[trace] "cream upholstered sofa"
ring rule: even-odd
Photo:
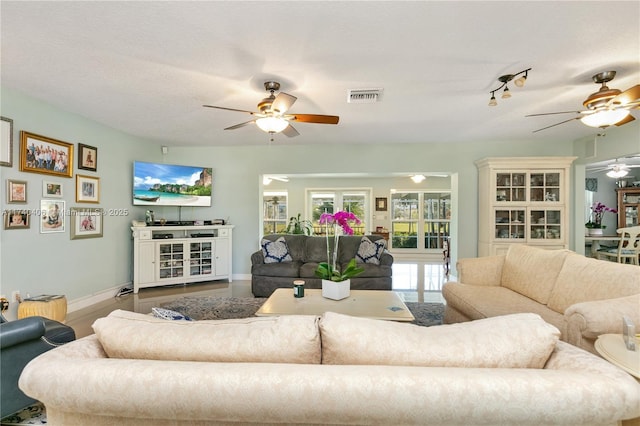
[[[325,425],[329,424],[394,425],[615,425],[619,420],[640,416],[640,384],[622,370],[591,354],[559,340],[559,331],[534,314],[521,314],[452,325],[428,327],[346,316],[330,312],[321,316],[289,316],[210,321],[168,321],[130,312],[116,311],[94,324],[95,334],[46,353],[30,362],[19,379],[22,390],[45,404],[50,425],[133,425],[137,426],[261,424]]]
[[[458,282],[448,282],[442,287],[446,305],[443,323],[454,323],[520,312],[530,312],[538,314],[561,331],[561,339],[596,354],[594,343],[599,335],[609,333],[622,333],[622,316],[627,316],[640,326],[640,267],[593,259],[565,250],[546,250],[524,245],[511,245],[506,255],[461,259],[457,263]]]

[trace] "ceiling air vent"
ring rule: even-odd
[[[348,90],[347,97],[347,103],[373,103],[381,101],[383,90],[382,88],[378,88],[374,89],[352,89]]]

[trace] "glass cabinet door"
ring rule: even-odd
[[[561,231],[562,230],[561,223],[561,211],[553,209],[535,209],[531,211],[530,234],[530,238],[534,240],[549,240],[560,239],[562,238]]]
[[[208,241],[204,242],[190,242],[190,276],[208,275],[212,274],[212,242]]]
[[[639,223],[638,219],[638,215],[639,205],[633,206],[629,205],[624,207],[624,215],[625,227],[637,226]]]
[[[496,201],[515,202],[523,202],[526,198],[526,173],[505,173],[496,173]]]
[[[166,279],[180,277],[184,276],[183,262],[184,260],[184,250],[183,243],[165,243],[159,245],[159,279]]]
[[[525,209],[508,209],[503,210],[497,209],[495,212],[495,238],[504,239],[525,239],[525,216],[526,212]]]
[[[550,172],[548,173],[530,173],[530,201],[536,202],[540,202],[544,201],[549,202],[560,202],[560,172]]]

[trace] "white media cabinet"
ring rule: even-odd
[[[225,279],[232,283],[232,235],[233,225],[193,225],[189,226],[137,226],[131,227],[134,243],[134,293],[138,293],[139,289],[150,287]]]

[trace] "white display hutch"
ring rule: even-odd
[[[137,226],[131,227],[134,241],[134,293],[138,293],[140,288],[226,279],[232,283],[232,235],[233,225],[192,225],[190,226]]]
[[[505,254],[511,244],[525,244],[550,249],[568,248],[569,237],[568,216],[570,166],[576,157],[508,157],[503,158],[486,158],[476,161],[479,172],[478,180],[479,192],[479,221],[478,256],[484,256]]]

